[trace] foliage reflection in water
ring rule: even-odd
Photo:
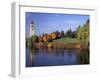
[[[26,48],[26,67],[32,67],[47,66],[53,66],[68,65],[76,65],[85,64],[89,64],[89,51],[87,50],[69,50],[61,49],[59,50],[50,48],[46,49],[32,49]]]

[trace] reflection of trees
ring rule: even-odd
[[[43,55],[47,54],[47,48],[41,48],[38,50],[40,50],[39,54],[40,52],[42,56]]]
[[[56,51],[56,55],[60,56],[58,55],[63,56],[64,56],[64,50],[58,50]]]
[[[83,50],[85,51],[78,51],[79,53],[77,55],[77,60],[79,64],[89,64],[89,51],[87,50]]]
[[[75,55],[77,59],[78,64],[89,64],[89,51],[85,50],[72,50],[58,49],[46,48],[38,49],[34,48],[36,49],[33,48],[31,49],[30,50],[30,66],[34,66],[35,62],[35,56],[39,54],[41,54],[39,56],[47,55],[50,56],[48,55],[53,56],[63,56],[63,58],[65,54],[66,55],[70,57],[71,59],[73,55]]]
[[[72,57],[72,55],[76,55],[77,51],[76,53],[76,50],[68,49],[70,50],[66,50],[68,51],[66,52],[69,57]]]
[[[59,56],[59,55],[64,56],[64,50],[61,50],[49,48],[45,48],[41,49],[41,54],[43,55],[47,54],[48,55]]]
[[[48,49],[43,49],[41,50],[43,54],[53,55],[56,56],[60,56],[58,55],[64,56],[64,50],[55,49],[51,48],[46,48]]]
[[[35,61],[35,55],[36,55],[38,50],[33,48],[31,48],[30,51],[30,66],[33,66]]]
[[[72,56],[74,53],[77,57],[77,60],[78,64],[89,64],[89,50],[67,50],[68,56]]]

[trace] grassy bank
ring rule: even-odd
[[[61,38],[53,41],[53,43],[57,42],[62,43],[69,44],[72,43],[70,44],[79,43],[79,41],[75,38],[64,37],[66,38]]]

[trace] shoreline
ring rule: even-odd
[[[71,43],[67,44],[63,43],[57,43],[52,42],[48,43],[36,43],[33,45],[37,48],[44,48],[42,49],[46,48],[57,49],[71,49],[84,50],[89,50],[89,48],[82,44],[78,43]]]

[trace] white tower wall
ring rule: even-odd
[[[35,25],[34,24],[30,24],[30,37],[34,35],[35,35]]]

